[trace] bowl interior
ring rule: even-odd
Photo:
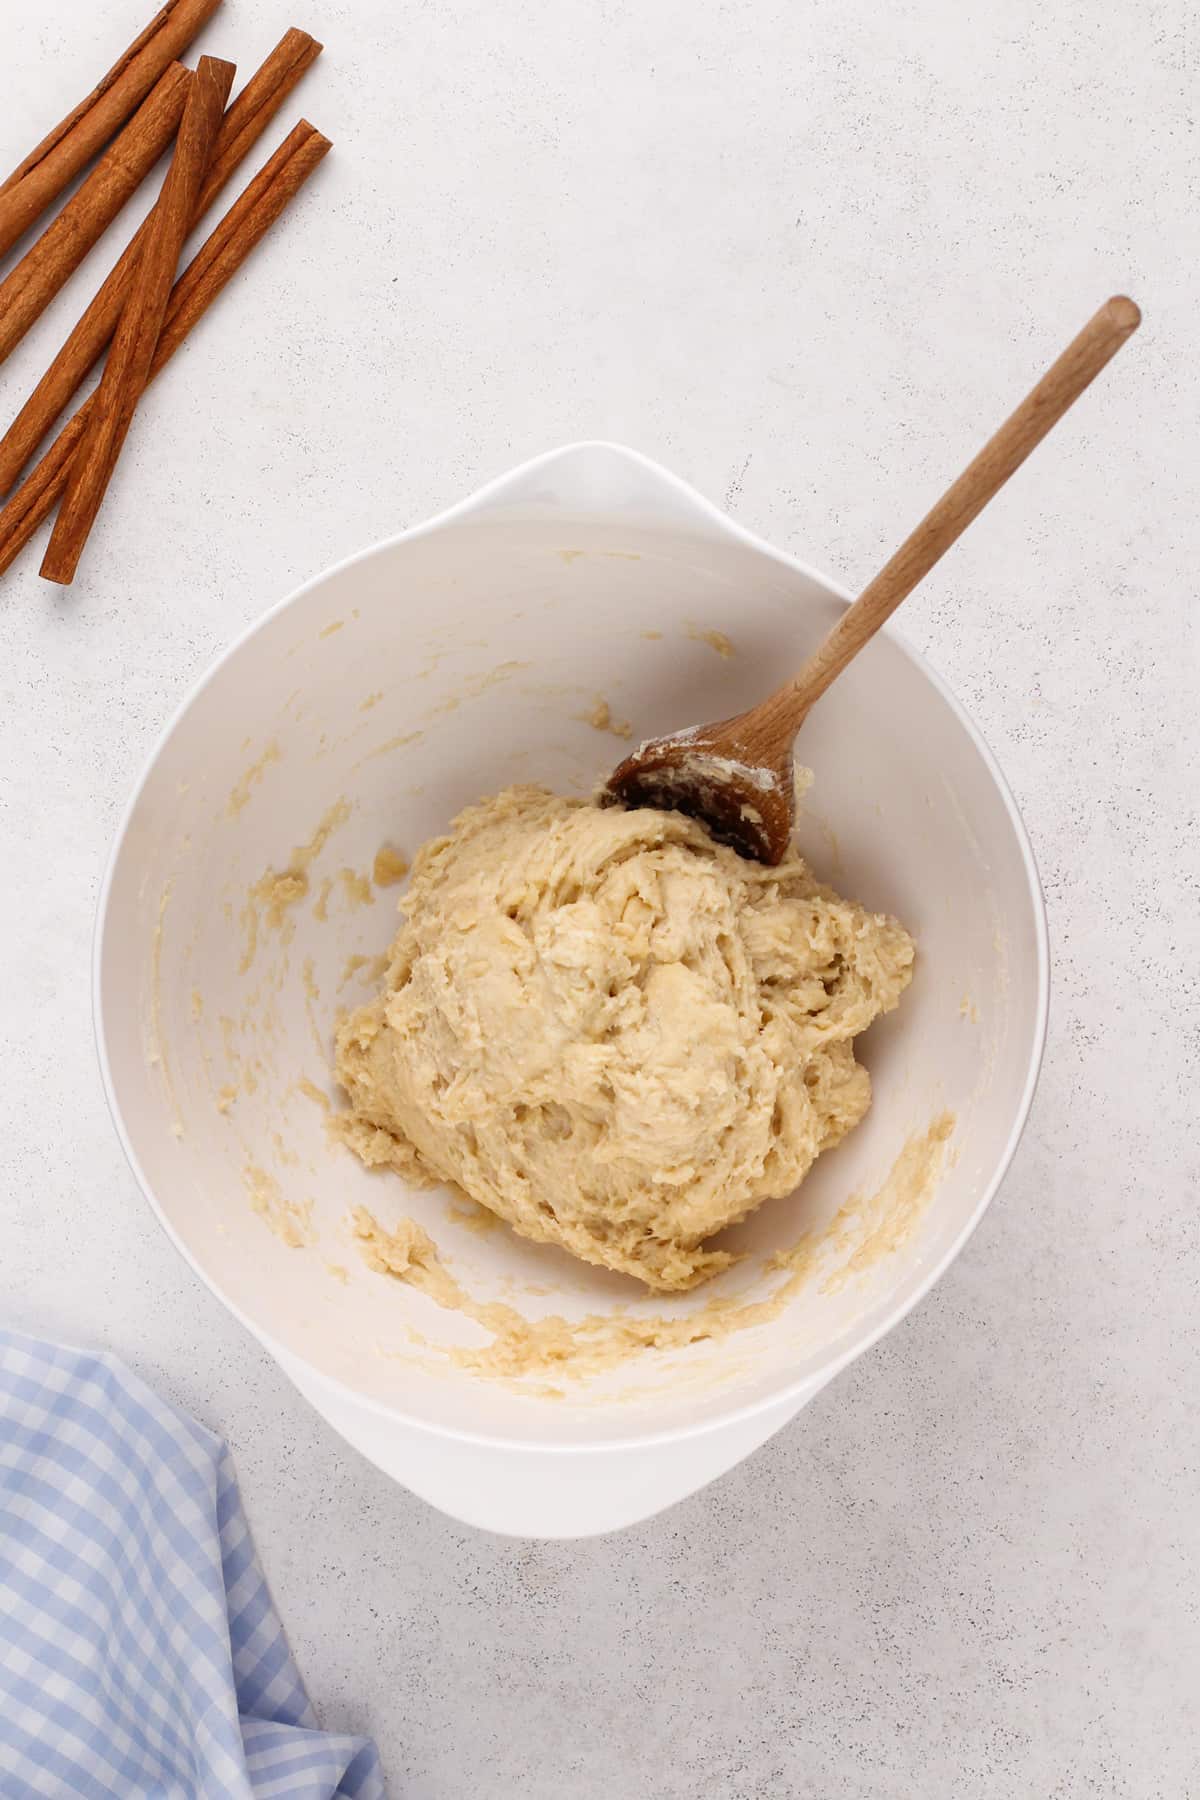
[[[622,740],[588,721],[600,699],[638,736],[731,712],[762,695],[796,664],[844,603],[814,577],[718,528],[558,513],[530,503],[454,520],[373,551],[310,586],[236,647],[195,694],[162,745],[135,801],[112,869],[99,949],[99,1012],[110,1087],[129,1151],[166,1224],[209,1283],[261,1336],[353,1390],[422,1423],[530,1442],[596,1442],[683,1426],[816,1378],[883,1327],[970,1229],[1020,1116],[1039,1028],[1038,907],[1018,829],[986,758],[952,704],[896,637],[876,640],[817,709],[802,735],[802,760],[816,772],[801,831],[812,866],[842,892],[898,915],[918,937],[919,972],[899,1011],[859,1041],[876,1090],[869,1118],[790,1198],[767,1204],[732,1239],[748,1255],[717,1287],[742,1303],[774,1295],[783,1280],[768,1258],[825,1229],[853,1195],[884,1207],[852,1207],[779,1315],[685,1348],[648,1351],[585,1380],[486,1381],[447,1353],[488,1342],[483,1328],[363,1264],[347,1224],[351,1206],[365,1203],[385,1226],[406,1215],[426,1225],[463,1288],[526,1313],[682,1315],[712,1301],[708,1291],[669,1302],[502,1229],[482,1232],[442,1190],[408,1190],[394,1174],[367,1174],[325,1131],[334,1018],[366,995],[395,926],[396,888],[370,879],[381,845],[409,854],[467,803],[512,781],[534,780],[584,795],[622,754]],[[939,1182],[905,1199],[885,1183],[904,1146],[947,1112],[955,1121]],[[264,876],[288,867],[298,846],[309,846],[308,893],[273,916]]]

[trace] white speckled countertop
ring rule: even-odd
[[[1195,98],[1200,40],[1187,0],[1152,0],[1132,12],[1083,0],[750,0],[738,7],[670,0],[396,6],[389,0],[321,0],[315,11],[229,0],[203,42],[251,67],[293,21],[329,45],[293,102],[336,142],[312,187],[148,398],[73,590],[45,587],[30,556],[0,586],[0,909],[5,1027],[3,1317],[28,1329],[110,1347],[231,1442],[266,1570],[325,1722],[374,1733],[404,1800],[777,1800],[1172,1799],[1198,1794],[1198,1224],[1197,453]],[[1145,307],[1143,332],[907,609],[905,625],[981,722],[1018,795],[1042,865],[1055,952],[1050,1046],[1032,1121],[1007,1183],[967,1250],[930,1299],[749,1463],[666,1516],[612,1540],[538,1547],[475,1536],[427,1510],[337,1441],[181,1263],[136,1191],[104,1109],[90,1034],[89,945],[98,879],[122,802],[166,716],[228,639],[300,579],[540,450],[580,436],[620,438],[664,461],[766,536],[852,583],[862,581],[1101,298],[1124,288]],[[14,162],[144,21],[145,0],[51,0],[6,19],[5,158]],[[108,264],[103,247],[0,373],[0,411],[9,416]]]

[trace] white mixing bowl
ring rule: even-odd
[[[711,1302],[708,1290],[669,1301],[501,1229],[481,1233],[442,1190],[408,1190],[395,1174],[369,1174],[327,1134],[314,1090],[336,1097],[328,1065],[335,1014],[368,994],[369,965],[394,934],[396,890],[363,881],[381,843],[409,852],[482,794],[523,779],[585,794],[623,749],[586,719],[601,696],[638,736],[737,711],[789,673],[846,602],[833,584],[751,537],[665,471],[621,447],[583,443],[528,464],[436,520],[350,559],[274,608],[213,667],[166,731],[129,806],[103,890],[97,939],[96,1000],[101,1059],[113,1113],[137,1178],[180,1251],[330,1422],[377,1464],[448,1513],[473,1524],[523,1535],[584,1535],[631,1522],[694,1490],[753,1449],[915,1304],[966,1241],[1001,1179],[1028,1113],[1048,1007],[1045,918],[1029,844],[996,764],[952,696],[898,636],[886,632],[860,656],[804,727],[802,758],[817,774],[801,835],[812,864],[842,892],[901,918],[918,939],[918,973],[900,1008],[859,1042],[876,1090],[869,1117],[791,1198],[767,1204],[733,1238],[749,1256],[719,1280],[718,1293],[763,1299],[785,1279],[768,1259],[807,1232],[822,1247],[811,1275],[775,1317],[684,1348],[649,1350],[588,1379],[494,1381],[456,1364],[451,1349],[487,1343],[483,1328],[362,1262],[346,1218],[362,1202],[387,1226],[407,1215],[425,1224],[464,1290],[526,1313],[683,1315]],[[904,1146],[947,1112],[956,1121],[939,1183],[900,1200],[885,1183]],[[275,917],[248,892],[316,834],[322,818],[333,827],[311,857],[308,895]]]

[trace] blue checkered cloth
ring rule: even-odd
[[[103,1800],[334,1800],[383,1800],[377,1752],[369,1740],[320,1731],[256,1560],[228,1451],[221,1441],[164,1402],[115,1359],[0,1331],[0,1793],[4,1800]]]

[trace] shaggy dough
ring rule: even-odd
[[[352,1102],[342,1134],[367,1165],[391,1165],[410,1179],[449,1180],[523,1233],[666,1291],[691,1288],[734,1260],[704,1241],[768,1199],[789,1194],[816,1159],[860,1120],[869,1106],[870,1079],[853,1057],[852,1038],[896,1004],[912,973],[913,943],[898,922],[835,896],[796,857],[774,870],[746,861],[680,813],[609,808],[518,786],[471,807],[417,854],[382,993],[341,1024],[336,1071]]]
[[[715,1294],[695,1310],[649,1317],[623,1312],[569,1319],[557,1314],[530,1320],[509,1304],[475,1299],[451,1274],[428,1233],[413,1218],[401,1218],[390,1232],[364,1206],[353,1209],[350,1224],[361,1255],[370,1268],[413,1286],[443,1308],[460,1313],[482,1327],[492,1339],[485,1347],[451,1345],[446,1353],[456,1365],[492,1380],[533,1377],[578,1380],[609,1371],[649,1350],[674,1350],[733,1335],[778,1320],[798,1293],[816,1276],[822,1293],[836,1293],[902,1248],[916,1230],[936,1188],[955,1120],[943,1113],[923,1133],[910,1137],[882,1185],[873,1194],[852,1196],[823,1231],[806,1236],[767,1259],[763,1273],[784,1278],[752,1299]],[[480,1216],[499,1226],[496,1216],[480,1210]]]

